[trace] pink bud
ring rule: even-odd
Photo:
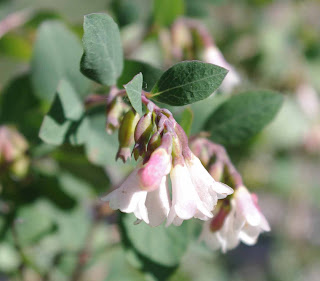
[[[227,206],[221,206],[220,211],[219,209],[218,215],[217,213],[211,221],[210,224],[210,229],[212,232],[220,230],[222,227],[226,218],[230,211],[230,205],[228,201]]]
[[[150,191],[157,189],[160,185],[162,178],[170,172],[171,168],[171,157],[168,153],[164,148],[158,148],[151,154],[150,158],[146,164],[138,172],[138,177],[139,175],[141,185],[143,189]]]

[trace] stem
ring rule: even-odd
[[[223,146],[212,142],[207,139],[203,138],[198,138],[200,139],[193,139],[193,142],[199,142],[199,145],[203,146],[204,145],[209,149],[208,153],[211,158],[214,154],[215,155],[217,159],[217,163],[219,161],[227,168],[228,174],[231,179],[234,186],[236,188],[243,185],[243,180],[241,175],[237,170],[233,164],[224,147]]]

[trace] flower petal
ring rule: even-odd
[[[159,188],[154,191],[148,193],[146,200],[146,207],[148,211],[149,223],[152,226],[157,226],[161,224],[165,219],[168,215],[170,208],[170,202],[168,189],[167,184],[167,178],[165,175],[162,179],[161,183]]]

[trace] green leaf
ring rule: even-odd
[[[127,84],[131,80],[133,76],[140,72],[142,73],[143,77],[143,90],[150,92],[163,73],[163,71],[147,63],[133,60],[125,60],[124,67],[122,74],[119,78],[117,82],[117,84],[118,88],[122,88],[124,84]]]
[[[46,207],[40,200],[30,205],[23,207],[18,211],[16,224],[15,226],[17,234],[19,240],[23,245],[30,244],[38,242],[39,238],[50,230],[52,226],[52,221],[44,211]]]
[[[40,102],[38,98],[33,94],[29,73],[25,73],[18,76],[13,79],[4,89],[1,95],[0,112],[0,123],[4,124],[5,123],[14,124],[20,132],[30,140],[34,140],[38,141],[38,134],[39,128],[41,124],[41,120],[43,117],[42,113],[40,109]]]
[[[88,137],[85,144],[85,148],[88,159],[93,163],[97,165],[104,166],[116,163],[115,162],[115,158],[118,144],[117,134],[108,135],[105,129],[105,125],[106,119],[104,106],[100,108],[97,108],[92,111],[88,113],[87,117],[89,122],[89,128]]]
[[[21,263],[21,258],[18,253],[14,246],[10,243],[6,243],[2,241],[1,243],[0,241],[0,271],[8,273],[9,272],[15,272],[19,269],[18,268]]]
[[[182,113],[179,124],[180,124],[183,129],[184,129],[185,133],[189,136],[191,132],[192,123],[194,114],[193,113],[192,109],[189,107],[187,107]]]
[[[86,119],[83,118],[84,110],[83,105],[69,82],[62,80],[59,84],[55,98],[48,114],[44,118],[43,122],[40,129],[39,136],[42,140],[50,144],[59,145],[63,143],[68,142],[75,144],[81,144],[86,136],[88,124]]]
[[[61,100],[62,105],[65,117],[68,119],[76,121],[80,119],[80,118],[84,112],[84,108],[82,103],[80,99],[78,98],[77,94],[73,88],[70,84],[70,83],[64,80],[61,80],[58,87],[58,92],[57,92]]]
[[[141,94],[142,90],[143,78],[142,73],[140,73],[135,76],[134,77],[128,84],[124,85],[124,89],[125,88],[129,99],[132,106],[141,117],[142,115],[142,107]]]
[[[139,22],[142,22],[148,19],[149,16],[152,8],[153,3],[152,2],[154,1],[146,0],[112,0],[111,4],[115,17],[116,22],[118,23],[120,27],[131,24]]]
[[[195,226],[192,221],[185,222],[179,227],[174,226],[166,227],[163,225],[153,228],[143,222],[137,225],[133,224],[136,219],[133,215],[122,214],[121,217],[121,229],[123,238],[127,244],[127,247],[132,248],[139,254],[157,264],[163,266],[170,267],[178,265],[182,257],[186,250],[189,243],[195,232]]]
[[[117,25],[109,15],[100,13],[102,14],[90,14],[85,16],[84,21],[84,34],[83,38],[84,52],[81,62],[81,72],[88,77],[93,80],[104,85],[115,85],[117,79],[122,72],[123,66],[123,52],[121,43],[119,30]]]
[[[60,80],[64,79],[69,81],[75,89],[76,92],[82,96],[85,95],[89,87],[89,80],[82,75],[79,70],[79,62],[81,57],[82,51],[81,45],[77,37],[61,23],[57,21],[47,21],[42,24],[38,30],[31,63],[31,69],[32,81],[35,92],[39,97],[47,100],[52,101],[55,91]]]
[[[212,64],[195,61],[184,61],[176,64],[167,70],[161,77],[151,91],[151,98],[163,103],[171,105],[179,106],[193,103],[204,99],[211,95],[221,84],[228,71],[221,67]]]
[[[277,93],[266,91],[260,91],[256,92],[249,92],[240,94],[232,97],[217,108],[207,120],[204,128],[211,133],[211,139],[224,145],[238,145],[246,141],[255,135],[265,127],[275,116],[281,107],[283,100],[283,96]]]
[[[184,14],[184,1],[182,0],[155,0],[154,3],[154,22],[160,26],[167,26],[171,25],[176,18]]]
[[[17,59],[24,60],[26,61],[30,59],[32,48],[31,42],[30,42],[25,38],[23,36],[12,33],[9,33],[0,39],[0,51],[2,55],[11,56]]]
[[[145,280],[143,274],[134,268],[127,262],[124,250],[120,248],[115,251],[112,255],[111,263],[109,267],[109,272],[105,281],[120,281],[118,280],[138,281]]]

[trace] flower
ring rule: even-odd
[[[223,207],[215,212],[214,218],[210,221],[206,221],[203,226],[202,232],[201,232],[199,240],[202,241],[202,240],[213,250],[218,250],[220,247],[223,254],[228,250],[235,248],[240,242],[238,236],[239,232],[234,228],[234,223],[235,209],[236,208],[232,207],[227,210]],[[231,203],[235,203],[232,200]]]
[[[218,199],[222,199],[229,195],[233,193],[233,189],[226,185],[220,182],[216,182],[204,167],[199,159],[195,155],[191,153],[190,159],[186,159],[186,164],[193,183],[196,188],[198,195],[205,206],[208,210],[212,211],[217,203]]]
[[[256,242],[260,233],[264,231],[270,231],[270,226],[262,213],[257,203],[257,196],[254,194],[250,194],[246,187],[241,186],[236,189],[233,197],[228,205],[224,204],[220,207],[212,221],[204,224],[200,238],[202,240],[211,248],[215,250],[221,248],[222,252],[235,248],[241,241],[248,245],[254,245]]]
[[[258,205],[258,197],[254,194],[250,194],[246,187],[240,186],[237,190],[235,194],[236,210],[236,220],[241,230],[239,234],[239,237],[241,241],[248,245],[252,245],[256,243],[257,240],[260,233],[264,231],[270,231],[270,227],[266,219],[262,213]]]
[[[229,70],[229,71],[221,86],[219,87],[225,92],[231,92],[235,86],[237,86],[240,82],[240,77],[239,75],[234,68],[234,67],[227,62],[224,57],[220,50],[216,47],[215,46],[211,46],[206,49],[204,55],[204,61],[213,64],[215,64]]]
[[[185,163],[179,163],[173,167],[170,173],[171,180],[172,184],[172,205],[168,217],[167,221],[166,226],[168,226],[172,223],[177,226],[182,224],[183,220],[191,219],[193,217],[198,218],[202,220],[207,220],[213,216],[210,209],[208,209],[204,202],[203,202],[199,196],[195,186],[192,181],[187,167]]]
[[[122,184],[121,186],[104,197],[100,199],[108,203],[111,209],[116,210],[118,209],[123,212],[128,213],[134,213],[137,218],[144,221],[152,226],[160,225],[168,215],[170,206],[169,195],[166,177],[163,177],[157,189],[149,192],[142,189],[138,175],[140,167],[139,165],[128,177]]]
[[[150,158],[146,164],[138,171],[138,175],[140,179],[140,184],[142,188],[149,191],[157,189],[164,176],[168,175],[171,169],[171,156],[166,149],[160,147],[151,154]]]

